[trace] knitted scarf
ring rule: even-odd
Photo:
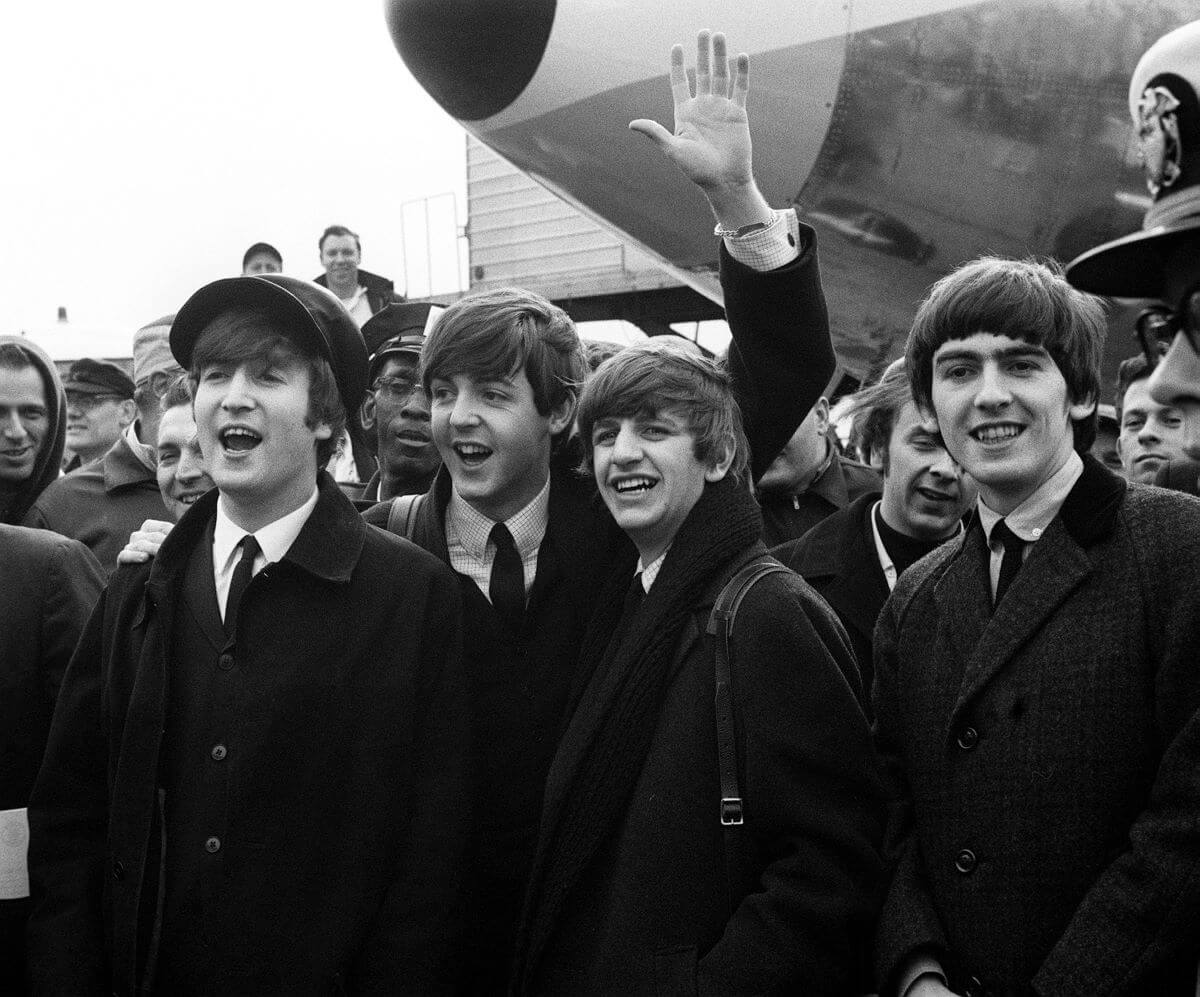
[[[717,575],[759,539],[763,528],[757,504],[746,488],[727,478],[708,485],[675,536],[659,575],[632,619],[621,620],[625,594],[632,580],[625,572],[613,576],[603,590],[581,648],[579,668],[587,683],[557,751],[547,780],[538,845],[518,939],[513,979],[515,993],[529,993],[539,958],[575,887],[625,811],[651,744],[662,702],[673,675],[672,663],[686,624]]]

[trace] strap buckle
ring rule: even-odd
[[[741,797],[722,797],[720,807],[720,818],[722,826],[735,826],[744,824],[743,809],[743,801]]]

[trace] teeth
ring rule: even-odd
[[[261,441],[260,435],[244,427],[230,427],[220,432],[220,439],[227,448],[238,450],[248,450]]]
[[[1006,425],[1000,426],[984,427],[976,430],[974,434],[976,438],[984,442],[991,442],[1014,438],[1021,432],[1020,428],[1015,426]]]
[[[455,448],[461,455],[466,457],[485,456],[491,453],[490,449],[481,445],[473,444],[457,444]]]
[[[619,493],[623,493],[641,490],[646,490],[654,487],[655,483],[652,479],[644,477],[633,478],[625,479],[616,483],[615,490]]]

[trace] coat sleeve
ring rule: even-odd
[[[804,248],[799,258],[774,271],[756,271],[733,259],[722,244],[720,251],[720,273],[727,319],[733,337],[728,359],[750,446],[752,477],[756,482],[785,445],[824,390],[835,369],[835,358],[830,340],[827,309],[821,286],[814,229],[801,223],[800,230]]]
[[[54,704],[57,700],[68,665],[90,615],[106,583],[106,579],[98,562],[88,549],[76,540],[64,539],[56,548],[42,598],[43,608],[41,642],[42,649],[41,668],[43,688],[49,703]]]
[[[884,853],[890,874],[876,930],[874,960],[877,981],[881,993],[892,993],[899,975],[915,956],[924,954],[941,961],[948,950],[944,932],[933,905],[913,823],[913,806],[905,772],[902,731],[904,682],[898,671],[899,604],[894,594],[883,608],[874,633],[874,680],[872,701],[875,713],[874,738],[881,766],[888,803]]]
[[[462,605],[459,585],[448,569],[439,563],[430,579],[421,652],[422,678],[417,694],[408,840],[401,849],[404,857],[367,934],[366,942],[350,974],[350,993],[392,995],[401,984],[407,993],[452,993],[462,954],[462,891],[470,818],[469,770],[469,710],[462,656]]]
[[[104,623],[108,593],[104,593],[95,606],[69,664],[58,697],[46,753],[29,805],[30,840],[29,867],[32,908],[27,930],[29,970],[34,993],[107,993],[109,973],[105,952],[102,910],[108,801],[105,739],[102,720],[102,655]]]
[[[1200,526],[1194,518],[1172,524],[1165,517],[1156,539],[1141,539],[1133,545],[1141,569],[1146,621],[1154,665],[1155,728],[1162,753],[1146,800],[1129,829],[1128,846],[1107,865],[1093,883],[1033,980],[1036,991],[1044,995],[1135,995],[1160,992],[1159,974],[1191,971],[1198,960],[1197,926],[1200,920],[1200,641]]]
[[[877,907],[883,815],[882,792],[866,720],[852,687],[857,671],[830,610],[795,576],[771,575],[752,588],[739,612],[734,631],[732,671],[746,816],[740,847],[748,892],[732,914],[719,941],[698,963],[700,994],[769,993],[841,994],[852,991]]]

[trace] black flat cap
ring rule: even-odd
[[[201,288],[188,299],[176,314],[169,336],[172,353],[185,370],[190,369],[193,349],[200,335],[213,319],[230,310],[264,308],[286,333],[330,363],[342,402],[348,412],[356,410],[366,390],[367,378],[367,353],[362,334],[345,308],[331,292],[309,281],[280,274],[265,274],[220,279]]]
[[[124,399],[133,399],[135,389],[133,379],[119,366],[111,362],[90,358],[81,358],[70,365],[63,386],[66,391],[82,394],[95,395],[111,395]]]

